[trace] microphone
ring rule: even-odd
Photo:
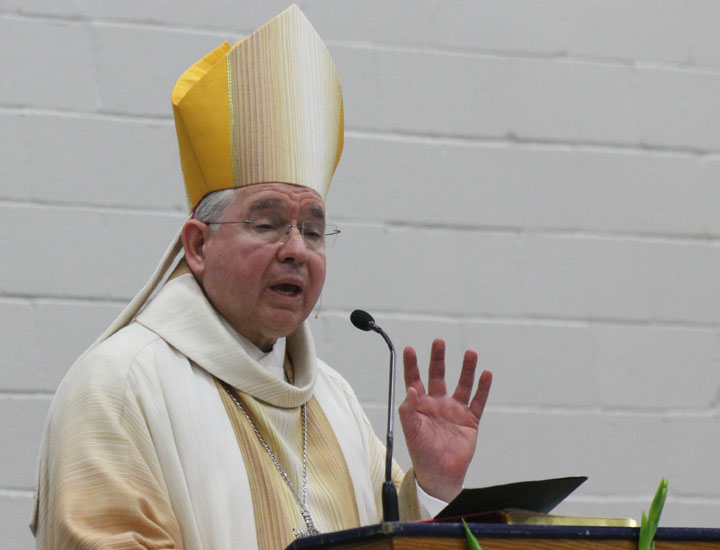
[[[368,312],[361,310],[354,310],[351,315],[350,319],[353,325],[357,328],[364,331],[369,331],[374,328],[378,328],[372,316]]]
[[[386,446],[385,480],[382,487],[383,521],[388,522],[399,521],[399,511],[397,491],[391,477],[393,445],[394,403],[395,370],[396,356],[395,349],[387,334],[375,322],[370,314],[362,310],[354,310],[350,317],[351,322],[357,328],[364,331],[374,331],[381,335],[390,349],[389,389],[388,402],[388,412]]]

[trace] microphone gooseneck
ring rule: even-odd
[[[385,480],[382,487],[383,518],[385,522],[399,521],[399,511],[397,491],[392,479],[393,433],[395,401],[395,372],[396,356],[395,349],[390,339],[383,329],[377,325],[370,314],[362,310],[354,310],[350,317],[352,324],[357,328],[364,331],[374,331],[381,335],[388,346],[390,354],[388,409],[386,448]]]

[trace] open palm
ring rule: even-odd
[[[439,338],[432,343],[427,392],[422,382],[414,349],[410,347],[405,348],[403,355],[405,381],[407,392],[406,398],[399,408],[400,419],[417,481],[424,491],[434,497],[449,502],[458,494],[462,487],[466,473],[475,451],[479,424],[488,397],[493,375],[488,371],[482,371],[474,397],[472,393],[478,353],[471,350],[465,352],[460,378],[452,396],[448,395],[445,380],[445,342]]]

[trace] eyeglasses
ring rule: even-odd
[[[308,219],[297,225],[289,224],[285,221],[278,221],[262,217],[251,220],[203,222],[207,225],[238,224],[243,224],[250,236],[259,242],[270,244],[275,244],[282,241],[284,237],[288,236],[293,228],[297,228],[300,233],[307,248],[314,250],[320,250],[324,248],[326,243],[326,237],[338,235],[341,231],[333,224],[326,224],[323,219]]]

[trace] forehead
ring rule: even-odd
[[[233,204],[240,210],[247,213],[255,211],[270,210],[296,211],[302,214],[311,213],[309,214],[323,215],[325,210],[323,198],[315,191],[306,187],[282,183],[264,183],[243,187],[237,190],[237,197]]]

